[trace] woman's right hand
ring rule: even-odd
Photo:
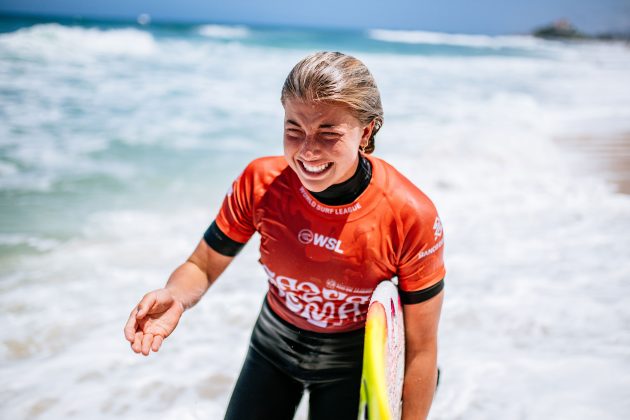
[[[124,329],[125,338],[131,343],[132,350],[136,353],[141,353],[147,356],[152,349],[153,353],[158,351],[164,339],[170,335],[177,325],[184,311],[184,306],[174,298],[169,289],[163,288],[147,293],[131,313]]]

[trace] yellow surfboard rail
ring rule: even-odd
[[[359,415],[359,419],[380,420],[392,420],[387,388],[386,365],[387,327],[387,323],[384,306],[378,302],[370,306],[368,318],[366,323],[363,368],[363,374],[360,398],[365,411]]]
[[[402,382],[404,375],[404,331],[402,309],[396,287],[389,281],[384,281],[377,287],[372,298],[368,311],[365,329],[365,340],[358,420],[399,420],[401,415]]]

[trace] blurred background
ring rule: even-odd
[[[381,90],[386,118],[374,154],[391,162],[435,201],[446,231],[447,294],[441,322],[439,362],[443,376],[431,413],[431,419],[624,419],[630,412],[630,87],[630,4],[625,0],[533,0],[526,2],[445,0],[430,2],[329,1],[307,2],[235,0],[229,3],[194,0],[81,2],[77,0],[0,0],[0,378],[0,419],[136,419],[146,415],[159,419],[221,419],[246,351],[249,335],[267,287],[265,274],[258,264],[256,236],[196,308],[190,310],[159,352],[147,358],[133,354],[121,331],[131,310],[145,292],[162,286],[173,269],[187,258],[214,217],[231,182],[253,157],[282,154],[282,109],[279,99],[283,79],[298,60],[316,50],[337,50],[359,57],[372,71]],[[306,419],[303,404],[297,418]]]

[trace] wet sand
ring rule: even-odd
[[[558,139],[563,145],[586,155],[592,157],[593,169],[602,173],[607,180],[616,186],[618,192],[625,194],[630,194],[630,132],[606,136],[586,135],[567,137],[563,137]]]

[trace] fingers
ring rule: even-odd
[[[141,349],[143,355],[148,356],[148,355],[150,351],[153,340],[153,335],[149,333],[145,334],[142,340],[142,345]]]
[[[136,317],[137,309],[134,308],[134,309],[131,313],[129,318],[124,328],[124,334],[126,339],[131,343],[133,343],[135,338],[135,334],[137,327],[137,319]]]
[[[141,353],[146,356],[152,351],[157,352],[161,346],[164,340],[164,335],[154,335],[155,329],[149,326],[156,313],[166,310],[171,301],[170,294],[160,293],[165,289],[160,289],[146,294],[137,306],[132,311],[124,329],[125,338],[131,343],[132,350],[136,353]],[[151,313],[151,317],[146,316]],[[147,332],[152,330],[152,333]]]
[[[146,294],[137,306],[133,309],[127,322],[124,329],[124,333],[127,340],[133,343],[135,339],[135,335],[138,328],[138,320],[143,319],[155,303],[157,299],[155,291],[150,293]]]
[[[135,353],[141,353],[146,356],[149,356],[150,351],[157,352],[161,346],[164,340],[163,336],[158,335],[154,335],[149,333],[145,334],[141,332],[136,332],[131,347]]]
[[[152,347],[151,345],[151,349],[153,352],[157,352],[161,346],[163,339],[160,335],[154,337]]]
[[[141,352],[142,346],[143,333],[141,332],[136,332],[135,335],[134,341],[131,346],[133,351],[137,353]]]
[[[138,304],[136,318],[141,320],[146,315],[156,302],[157,298],[156,292],[151,292],[144,296],[140,303]]]

